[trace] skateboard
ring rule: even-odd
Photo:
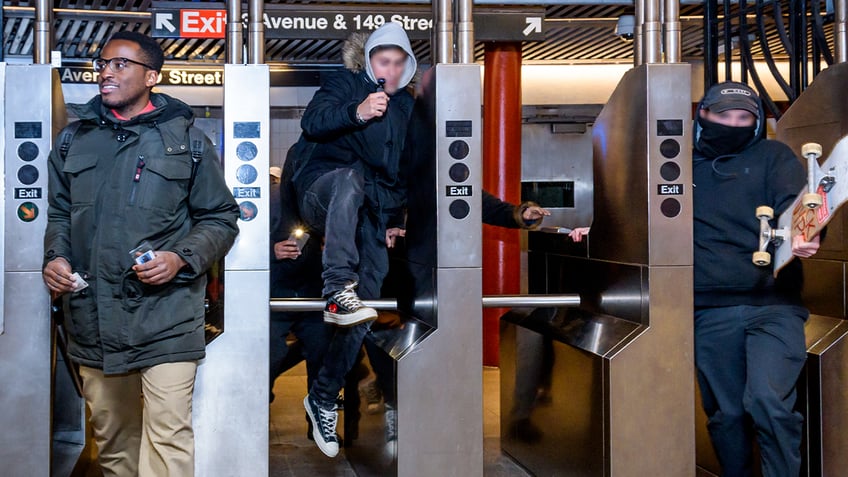
[[[802,145],[802,156],[807,160],[807,184],[789,208],[780,215],[776,227],[771,227],[769,221],[774,218],[773,208],[766,206],[758,206],[755,213],[760,222],[760,237],[759,250],[753,253],[752,262],[759,266],[767,266],[772,263],[772,256],[766,249],[771,242],[774,246],[773,273],[775,277],[794,257],[792,253],[792,238],[801,234],[806,242],[817,236],[833,217],[836,212],[848,199],[848,135],[836,144],[829,158],[820,166],[818,160],[822,153],[822,147],[814,142]]]

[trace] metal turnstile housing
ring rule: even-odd
[[[196,473],[203,476],[268,475],[268,434],[269,420],[268,405],[269,327],[269,239],[268,202],[270,142],[270,77],[267,65],[238,65],[226,64],[225,68],[224,113],[224,163],[225,177],[242,209],[242,217],[239,221],[240,233],[224,262],[224,303],[225,315],[224,332],[207,346],[207,356],[198,368],[194,406],[196,449]]]
[[[581,308],[562,311],[546,318],[508,316],[502,320],[501,359],[501,440],[503,450],[536,475],[603,476],[694,475],[694,380],[692,266],[691,114],[690,69],[689,65],[645,64],[627,72],[594,124],[594,220],[587,244],[572,244],[553,234],[530,233],[528,267],[530,293],[580,293]],[[550,403],[536,406],[529,419],[543,432],[535,437],[513,431],[510,419],[525,373],[538,372],[538,358],[525,354],[547,340],[551,342]]]
[[[399,308],[405,322],[403,327],[375,332],[371,338],[395,360],[396,377],[398,438],[396,448],[386,442],[383,426],[360,426],[359,435],[345,452],[358,475],[445,476],[483,475],[482,383],[481,242],[481,90],[479,65],[439,64],[424,74],[414,110],[404,158],[410,179],[406,244],[408,250],[398,298]]]

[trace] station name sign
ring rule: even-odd
[[[428,40],[433,27],[432,9],[427,5],[379,5],[357,6],[337,5],[332,7],[322,6],[281,4],[266,4],[263,19],[266,39],[345,39],[354,31],[372,31],[389,21],[400,24],[412,40]],[[226,33],[226,11],[221,4],[206,4],[208,8],[198,8],[197,4],[178,2],[154,2],[151,12],[152,36],[160,38],[224,38]],[[475,39],[481,41],[540,41],[545,39],[544,22],[545,11],[543,7],[498,7],[476,6],[473,13]],[[244,12],[242,19],[245,25],[249,17]]]
[[[171,66],[164,66],[161,72],[158,85],[175,86],[202,86],[206,87],[223,86],[224,75],[223,64],[200,67],[182,68]],[[270,76],[271,86],[306,86],[313,87],[320,85],[320,70],[308,70],[288,69],[280,70],[272,69]],[[68,66],[59,68],[60,81],[64,84],[97,84],[99,73],[94,72],[90,66]]]
[[[183,86],[223,86],[223,68],[205,69],[188,69],[163,67],[159,79],[158,85]],[[97,83],[99,74],[89,67],[63,67],[59,69],[60,82],[68,84],[73,83]]]

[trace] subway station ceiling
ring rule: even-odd
[[[544,41],[523,42],[522,52],[524,63],[633,63],[633,44],[616,35],[615,30],[619,16],[633,14],[633,6],[608,0],[588,0],[586,4],[534,5],[544,9]],[[64,62],[71,64],[87,62],[97,55],[103,43],[114,31],[129,30],[151,33],[151,0],[53,0],[55,50],[61,51]],[[270,64],[309,65],[335,65],[341,62],[342,39],[266,39],[265,61]],[[34,2],[26,0],[5,0],[3,10],[3,52],[6,57],[33,58]],[[763,34],[757,29],[756,15],[749,15],[749,37],[755,59],[763,53],[761,38],[765,38],[769,50],[776,59],[786,58],[786,50],[779,33],[786,26],[775,20],[775,15],[785,19],[789,0],[759,0]],[[223,63],[226,52],[224,39],[161,38],[160,42],[169,61],[196,64]],[[686,2],[681,7],[681,47],[683,60],[703,59],[703,4]],[[369,3],[365,4],[271,0],[265,2],[266,8],[289,9],[296,11],[306,5],[332,8],[336,5],[350,8],[359,5],[366,11],[406,4]],[[413,48],[420,62],[430,63],[429,40],[413,40]],[[172,2],[176,9],[209,2],[179,2],[157,1],[156,6],[160,9]],[[832,47],[832,29],[827,16],[821,15],[826,39]],[[486,45],[478,41],[475,47],[476,60],[482,61]],[[730,14],[736,23],[735,5]],[[475,9],[492,6],[475,5]]]

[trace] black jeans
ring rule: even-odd
[[[375,220],[364,211],[364,179],[360,173],[352,169],[337,169],[321,176],[311,184],[301,199],[301,216],[310,229],[324,235],[323,269],[324,295],[328,296],[352,282],[358,282],[357,293],[361,299],[375,299],[380,297],[380,290],[389,265],[384,233]],[[317,378],[310,388],[310,395],[324,407],[332,407],[345,382],[345,376],[353,366],[370,326],[369,322],[347,327],[336,327]]]
[[[807,310],[799,306],[773,305],[768,306],[736,306],[696,309],[695,314],[695,358],[704,409],[708,417],[708,430],[722,468],[722,477],[747,477],[751,475],[752,440],[756,435],[761,451],[763,477],[798,477],[801,461],[800,453],[803,419],[794,409],[797,381],[806,359],[804,324],[808,316]]]

